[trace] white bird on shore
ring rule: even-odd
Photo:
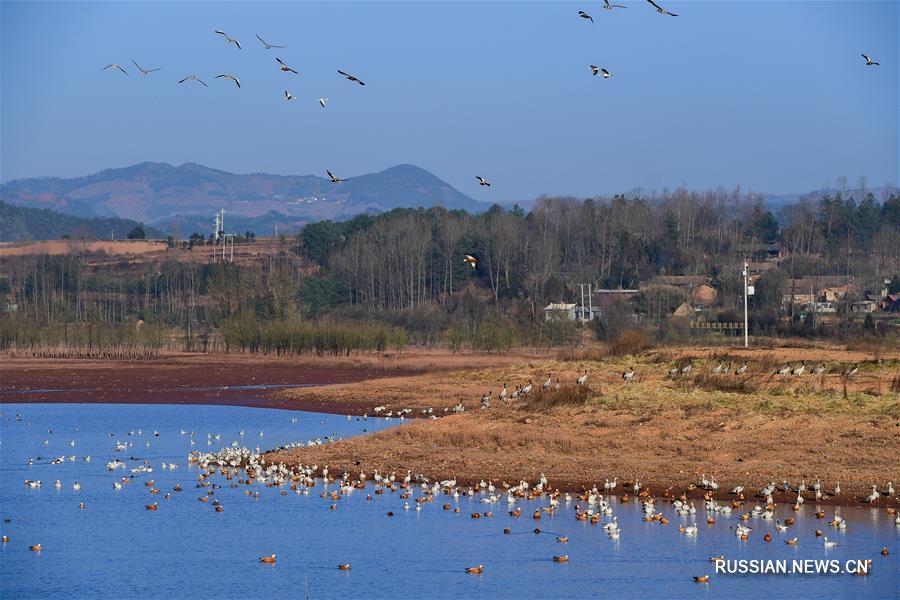
[[[877,485],[872,485],[872,490],[869,496],[862,501],[869,503],[873,503],[878,499],[880,495],[877,489]]]
[[[529,379],[528,385],[521,388],[521,395],[525,395],[526,396],[531,392],[533,388],[533,384],[531,379]]]
[[[622,373],[622,379],[627,383],[633,382],[635,375],[635,371],[632,366],[628,368],[630,369]]]
[[[222,74],[215,77],[216,78],[222,78],[232,80],[239,89],[241,86],[239,79],[235,76],[230,74]]]
[[[501,391],[498,397],[501,402],[506,402],[508,395],[507,385],[505,382]]]
[[[548,376],[546,381],[543,383],[542,388],[545,390],[549,389],[552,385],[552,379],[551,374],[552,373],[548,372]]]
[[[235,45],[238,49],[242,49],[239,41],[228,36],[228,34],[223,31],[219,30],[215,30],[215,33],[223,36],[227,42]]]
[[[576,381],[577,385],[585,385],[587,381],[588,377],[588,374],[586,368],[583,373]]]
[[[796,376],[800,376],[805,372],[806,368],[805,361],[802,361],[800,366],[794,368],[792,375]]]
[[[123,67],[117,64],[113,63],[112,63],[103,68],[102,70],[106,70],[112,68],[114,68],[119,70],[128,77],[128,74]]]

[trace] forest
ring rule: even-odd
[[[442,209],[404,209],[337,222],[325,221],[308,224],[294,237],[282,238],[265,260],[247,264],[210,261],[204,252],[186,261],[184,245],[172,244],[165,258],[142,262],[103,261],[74,251],[66,255],[0,256],[0,298],[6,306],[0,318],[0,348],[162,348],[303,354],[381,351],[417,343],[496,352],[519,345],[545,347],[582,342],[585,335],[607,340],[636,328],[650,341],[682,340],[688,333],[671,312],[686,298],[646,285],[658,276],[702,275],[718,293],[708,318],[732,321],[741,305],[743,260],[759,266],[756,294],[750,298],[751,335],[857,335],[862,325],[845,310],[818,332],[785,311],[782,299],[792,279],[833,274],[854,280],[859,297],[889,281],[890,292],[900,292],[900,193],[877,199],[872,193],[837,194],[799,200],[772,213],[758,196],[739,192],[678,190],[657,197],[625,196],[586,199],[542,197],[531,211],[494,206],[480,215]],[[583,328],[571,322],[545,321],[544,306],[551,302],[579,301],[579,283],[591,283],[595,288],[640,290],[634,297],[609,301],[600,320]],[[475,269],[462,259],[467,253],[479,259]]]

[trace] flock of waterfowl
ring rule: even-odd
[[[782,367],[771,373],[772,377],[779,376],[789,376],[800,377],[807,373],[813,376],[821,376],[832,372],[824,361],[809,369],[805,360],[795,364],[785,363]],[[720,376],[743,376],[752,373],[749,362],[743,361],[738,364],[731,360],[717,362],[715,367],[709,369],[710,374]],[[525,384],[517,385],[511,393],[506,382],[496,397],[504,403],[526,397],[536,388],[532,378]],[[672,379],[683,379],[699,372],[690,358],[685,362],[680,362],[666,371],[667,376]],[[559,377],[554,378],[552,372],[548,372],[546,378],[540,387],[541,391],[559,391],[564,384]],[[859,374],[860,366],[857,362],[838,372],[843,380],[848,380]],[[621,373],[621,379],[626,383],[632,383],[638,380],[637,372],[633,366]],[[494,397],[491,390],[480,397],[481,408],[485,409],[490,408]],[[586,369],[574,381],[575,386],[585,386],[590,375]],[[464,412],[465,407],[462,402],[452,409],[455,412]]]
[[[258,500],[264,487],[279,495],[319,496],[331,510],[338,510],[353,494],[363,494],[369,503],[383,496],[388,519],[411,509],[420,514],[439,504],[442,510],[462,514],[461,498],[484,507],[468,515],[472,519],[491,519],[501,505],[512,520],[529,516],[534,523],[571,514],[575,520],[594,525],[613,543],[625,535],[616,511],[629,502],[641,504],[645,526],[669,525],[671,519],[679,519],[678,534],[688,538],[699,536],[707,528],[727,524],[739,541],[747,541],[755,530],[764,530],[763,540],[768,543],[783,533],[785,545],[806,544],[804,535],[790,535],[796,519],[803,519],[805,498],[812,503],[841,494],[839,482],[827,491],[819,479],[810,484],[770,483],[752,495],[740,484],[726,493],[714,478],[704,475],[679,493],[670,488],[657,495],[635,477],[623,483],[618,476],[607,478],[601,485],[583,486],[579,493],[566,492],[554,487],[542,473],[535,481],[502,482],[484,481],[469,486],[455,478],[434,479],[423,474],[367,471],[334,473],[328,466],[292,464],[270,461],[257,446],[254,451],[235,442],[217,451],[188,451],[187,464],[195,470],[196,501],[221,514],[225,509],[219,497],[223,488],[242,490],[244,496]],[[110,434],[116,457],[106,463],[106,470],[129,472],[111,481],[114,492],[142,483],[147,495],[143,510],[164,513],[166,504],[185,494],[186,487],[176,483],[168,492],[153,478],[154,465],[133,455],[124,460],[117,457],[135,446],[131,441],[120,441]],[[898,499],[891,481],[881,489],[873,484],[871,495],[860,500],[893,517],[892,522],[900,528],[900,516],[892,504]],[[848,523],[837,506],[828,521],[824,507],[816,507],[813,517],[847,537]],[[775,493],[788,494],[796,500],[787,504],[796,515],[778,519]],[[571,547],[569,535],[536,527],[530,530],[536,535],[551,535],[557,543]],[[336,439],[333,435],[280,446],[284,449],[315,446]],[[39,457],[28,462],[55,465],[76,462],[77,456],[63,456],[51,461]],[[825,550],[839,545],[819,528],[813,533]],[[479,564],[460,567],[460,571],[472,574],[488,573],[490,565]],[[249,559],[275,564],[279,556],[275,552]],[[570,552],[547,556],[555,563],[570,562]],[[702,507],[698,507],[688,494],[696,489],[702,491]],[[161,462],[158,467],[171,473],[180,467],[175,462]],[[221,434],[206,434],[207,446],[221,441]],[[190,446],[196,444],[196,433],[181,430],[180,435],[190,437]],[[128,431],[126,438],[141,437],[144,432],[140,429]],[[34,552],[44,551],[43,543],[33,543],[27,547]],[[41,481],[25,480],[26,487],[40,489]],[[334,568],[345,571],[351,570],[350,562],[340,562]],[[83,485],[73,482],[72,491],[77,499]],[[697,575],[695,581],[709,583],[710,575]],[[587,385],[586,370],[576,384]],[[504,535],[514,533],[509,525],[502,530]],[[64,486],[59,478],[53,485],[58,490]],[[550,373],[543,389],[553,385]],[[11,543],[8,535],[3,535],[3,544]],[[79,509],[88,509],[84,502],[79,502]],[[160,437],[160,431],[153,431],[152,438]],[[90,455],[80,459],[90,464]],[[879,550],[886,557],[889,548]]]

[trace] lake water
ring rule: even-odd
[[[613,503],[622,536],[613,542],[600,527],[574,518],[576,501],[535,522],[530,514],[548,501],[520,501],[522,517],[511,517],[505,499],[488,506],[477,497],[437,497],[420,511],[403,509],[404,500],[390,491],[367,500],[374,484],[340,499],[333,511],[319,484],[306,495],[256,484],[235,489],[221,476],[214,496],[225,509],[219,514],[210,503],[199,502],[198,468],[187,463],[188,452],[217,450],[236,441],[245,447],[266,449],[286,443],[355,435],[400,423],[370,418],[365,421],[324,414],[219,406],[3,404],[0,408],[0,529],[11,540],[0,549],[0,594],[4,597],[210,597],[231,598],[516,597],[768,597],[813,598],[847,596],[879,598],[899,597],[900,528],[884,510],[838,508],[850,526],[842,531],[826,526],[835,510],[828,506],[826,520],[815,519],[815,508],[779,512],[778,517],[794,516],[797,522],[785,534],[774,531],[774,520],[751,519],[751,539],[741,542],[733,533],[739,515],[718,515],[715,526],[707,526],[704,508],[697,506],[698,536],[688,538],[677,529],[695,518],[674,516],[671,505],[658,505],[672,523],[646,523],[639,503]],[[716,575],[708,557],[722,555],[729,559],[797,559],[874,560],[871,575]],[[115,490],[126,470],[107,471],[106,463],[116,457],[128,463],[128,471],[148,461],[154,470]],[[840,545],[829,550],[812,534],[817,527]],[[466,574],[465,567],[484,564],[483,575]],[[277,564],[260,564],[257,558],[277,553]],[[471,512],[494,512],[494,518],[471,519]],[[709,585],[694,583],[693,576],[711,574]],[[161,493],[152,495],[144,483],[152,478]],[[24,486],[25,479],[43,481],[39,490]],[[441,509],[445,501],[461,508],[459,514]],[[570,562],[556,563],[551,557],[568,553]],[[787,546],[784,539],[800,537],[798,546]],[[175,470],[161,469],[162,462],[178,464]],[[352,563],[350,572],[337,569],[340,563]],[[132,445],[117,453],[116,441]],[[38,553],[27,548],[39,542],[44,549]],[[767,531],[775,538],[770,544],[762,540]],[[883,546],[892,550],[889,557],[879,555]],[[570,539],[565,545],[555,540],[560,534]],[[66,461],[53,465],[50,460],[64,456]],[[158,501],[157,512],[144,507]]]

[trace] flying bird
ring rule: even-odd
[[[137,67],[141,74],[145,76],[149,73],[160,70],[161,68],[144,69],[138,65],[134,59],[132,59],[132,63]]]
[[[355,82],[356,82],[364,87],[365,83],[357,78],[356,76],[349,74],[339,69],[337,72],[346,78],[347,80]]]
[[[208,86],[205,82],[200,79],[195,75],[191,75],[179,81],[178,83],[181,84],[189,80],[194,80],[200,83],[206,87],[208,87]]]
[[[291,72],[295,74],[299,74],[299,73],[286,65],[280,58],[276,57],[276,61],[278,62],[280,66],[280,70],[286,72]]]
[[[233,75],[227,74],[222,74],[215,77],[216,78],[223,78],[231,80],[236,84],[239,89],[241,86],[239,79]]]
[[[257,33],[256,36],[259,40],[264,46],[266,50],[273,48],[285,48],[285,46],[275,45],[270,44],[261,38]]]
[[[579,17],[584,18],[582,19],[590,20],[593,24],[593,19],[591,15],[582,10],[579,10],[578,13]]]
[[[215,33],[224,36],[227,43],[231,43],[235,45],[238,49],[242,49],[239,41],[228,36],[228,34],[220,30],[216,30]]]
[[[604,68],[599,67],[594,65],[589,65],[592,71],[594,76],[602,74],[603,78],[607,78],[611,77],[611,73]]]
[[[615,8],[627,8],[627,7],[623,5],[611,4],[608,0],[604,0],[604,4],[603,8],[607,10],[611,10]]]
[[[481,186],[486,186],[490,187],[491,183],[487,181],[487,180],[480,176],[476,176],[476,178]]]
[[[117,64],[113,63],[108,65],[101,70],[106,70],[110,68],[114,68],[120,70],[123,74],[128,75],[124,68]]]
[[[345,181],[345,179],[340,178],[334,175],[330,170],[326,170],[326,172],[330,179],[332,183],[339,183]]]
[[[284,92],[284,100],[288,101],[293,100],[297,98],[288,91],[286,89]]]
[[[474,256],[469,254],[465,254],[463,261],[470,265],[472,269],[476,269],[477,267],[477,263],[480,261]]]
[[[860,55],[866,60],[866,65],[869,66],[879,66],[879,63],[874,61],[867,55],[863,53],[863,54]]]
[[[649,3],[655,8],[657,12],[670,16],[677,17],[678,15],[670,12],[656,4],[653,0],[645,0]]]
[[[329,99],[325,98],[318,98],[317,101],[321,106],[323,108],[325,108],[327,100]]]

